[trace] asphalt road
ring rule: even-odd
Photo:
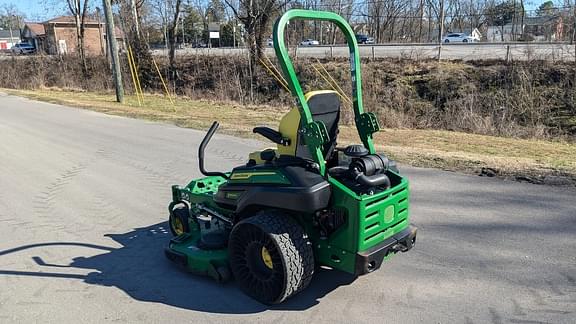
[[[442,44],[442,58],[452,60],[485,60],[490,59],[529,60],[574,61],[576,48],[574,45],[553,43],[476,43],[472,44]],[[389,57],[396,58],[425,59],[438,57],[438,44],[380,44],[378,45],[363,45],[359,47],[360,56],[367,58],[382,58]],[[290,56],[323,58],[334,57],[349,57],[349,52],[347,47],[340,45],[334,46],[302,46],[290,49]],[[220,56],[225,55],[246,55],[248,51],[244,48],[186,48],[177,50],[176,54],[182,56],[199,54]],[[274,50],[268,47],[263,50],[270,57],[275,57]],[[166,55],[166,50],[154,50],[155,55]]]
[[[163,256],[163,248],[169,238],[166,221],[171,184],[183,184],[198,174],[195,153],[203,132],[161,124],[111,116],[8,96],[0,94],[0,323],[132,322],[273,323],[574,323],[576,318],[576,189],[518,183],[427,169],[403,167],[402,171],[412,180],[411,218],[420,229],[417,245],[411,252],[394,257],[378,271],[355,280],[336,272],[324,271],[316,274],[313,282],[307,290],[284,304],[271,308],[258,304],[242,294],[234,283],[224,285],[180,271]],[[243,162],[247,153],[262,144],[255,141],[217,135],[209,147],[209,169],[224,170]]]

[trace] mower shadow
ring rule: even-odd
[[[33,256],[32,260],[41,268],[38,272],[24,272],[0,270],[0,275],[32,276],[77,279],[82,279],[89,284],[117,287],[133,298],[140,301],[160,303],[180,308],[212,313],[241,314],[256,313],[271,309],[282,310],[304,310],[318,304],[320,299],[338,287],[349,284],[354,280],[353,276],[336,271],[320,270],[308,288],[303,292],[282,304],[273,306],[262,305],[243,294],[233,282],[222,285],[207,277],[196,276],[186,272],[165,258],[163,250],[171,235],[168,231],[167,223],[161,223],[120,234],[109,234],[105,235],[121,245],[118,249],[90,244],[63,242],[30,245],[0,252],[0,256],[32,248],[56,245],[75,245],[108,251],[89,257],[75,257],[69,265],[60,265],[47,263],[39,256]],[[86,275],[59,273],[64,268],[76,268],[94,270]],[[53,268],[52,272],[45,268]]]

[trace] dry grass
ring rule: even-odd
[[[576,144],[553,141],[515,139],[435,130],[386,129],[375,135],[375,141],[378,149],[387,153],[402,163],[418,166],[431,167],[470,173],[481,173],[483,169],[491,174],[536,182],[563,184],[576,184]],[[276,126],[284,111],[275,107],[257,106],[243,106],[230,103],[192,100],[183,98],[176,99],[174,106],[162,96],[154,95],[146,95],[144,105],[139,107],[135,97],[127,97],[125,106],[115,103],[113,95],[66,91],[55,89],[47,89],[34,91],[5,89],[4,92],[29,98],[93,110],[110,114],[171,123],[184,127],[206,129],[213,120],[219,120],[225,133],[253,137],[251,130],[254,126],[263,125]],[[344,144],[358,141],[354,128],[344,126],[341,130],[340,143]]]
[[[380,59],[374,60],[364,59],[362,65],[363,101],[365,109],[377,113],[380,123],[388,128],[435,129],[496,136],[548,139],[553,138],[576,138],[576,66],[570,62],[514,62],[510,64],[498,61],[459,62],[453,61]],[[229,56],[219,57],[195,55],[178,58],[177,63],[178,78],[169,82],[170,89],[179,95],[200,100],[213,100],[249,105],[263,105],[280,109],[293,103],[293,99],[263,67],[250,69],[245,56]],[[94,92],[112,91],[113,85],[107,61],[100,57],[90,58],[88,73],[82,73],[77,56],[50,57],[32,57],[0,61],[0,88],[40,90],[45,87],[74,88]],[[348,59],[320,60],[299,58],[293,63],[304,90],[331,89],[330,85],[311,65],[324,67],[346,93],[351,94]],[[163,93],[163,88],[155,68],[146,64],[140,64],[141,80],[145,91],[149,93]],[[124,84],[129,94],[133,92],[127,66],[123,64]],[[160,69],[165,76],[168,72],[166,60],[157,56]],[[344,110],[344,122],[351,122],[350,107]],[[252,82],[252,74],[256,80]]]

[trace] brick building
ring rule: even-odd
[[[24,39],[28,42],[35,45],[39,51],[42,51],[48,54],[71,54],[77,52],[77,36],[75,20],[73,16],[61,16],[42,23],[26,23],[24,29]],[[84,24],[84,46],[87,55],[103,55],[106,51],[107,36],[105,23],[100,23],[94,19],[86,18]],[[123,42],[122,32],[116,27],[115,36],[121,47]]]

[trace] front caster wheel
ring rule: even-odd
[[[174,208],[169,218],[169,224],[170,230],[174,236],[178,236],[184,233],[189,232],[189,225],[188,220],[189,214],[188,207],[181,205],[175,208]]]
[[[230,263],[232,272],[242,291],[259,302],[266,304],[277,304],[296,294],[308,286],[314,272],[314,260],[312,246],[301,226],[288,215],[278,211],[265,211],[238,223],[231,231],[229,245]]]

